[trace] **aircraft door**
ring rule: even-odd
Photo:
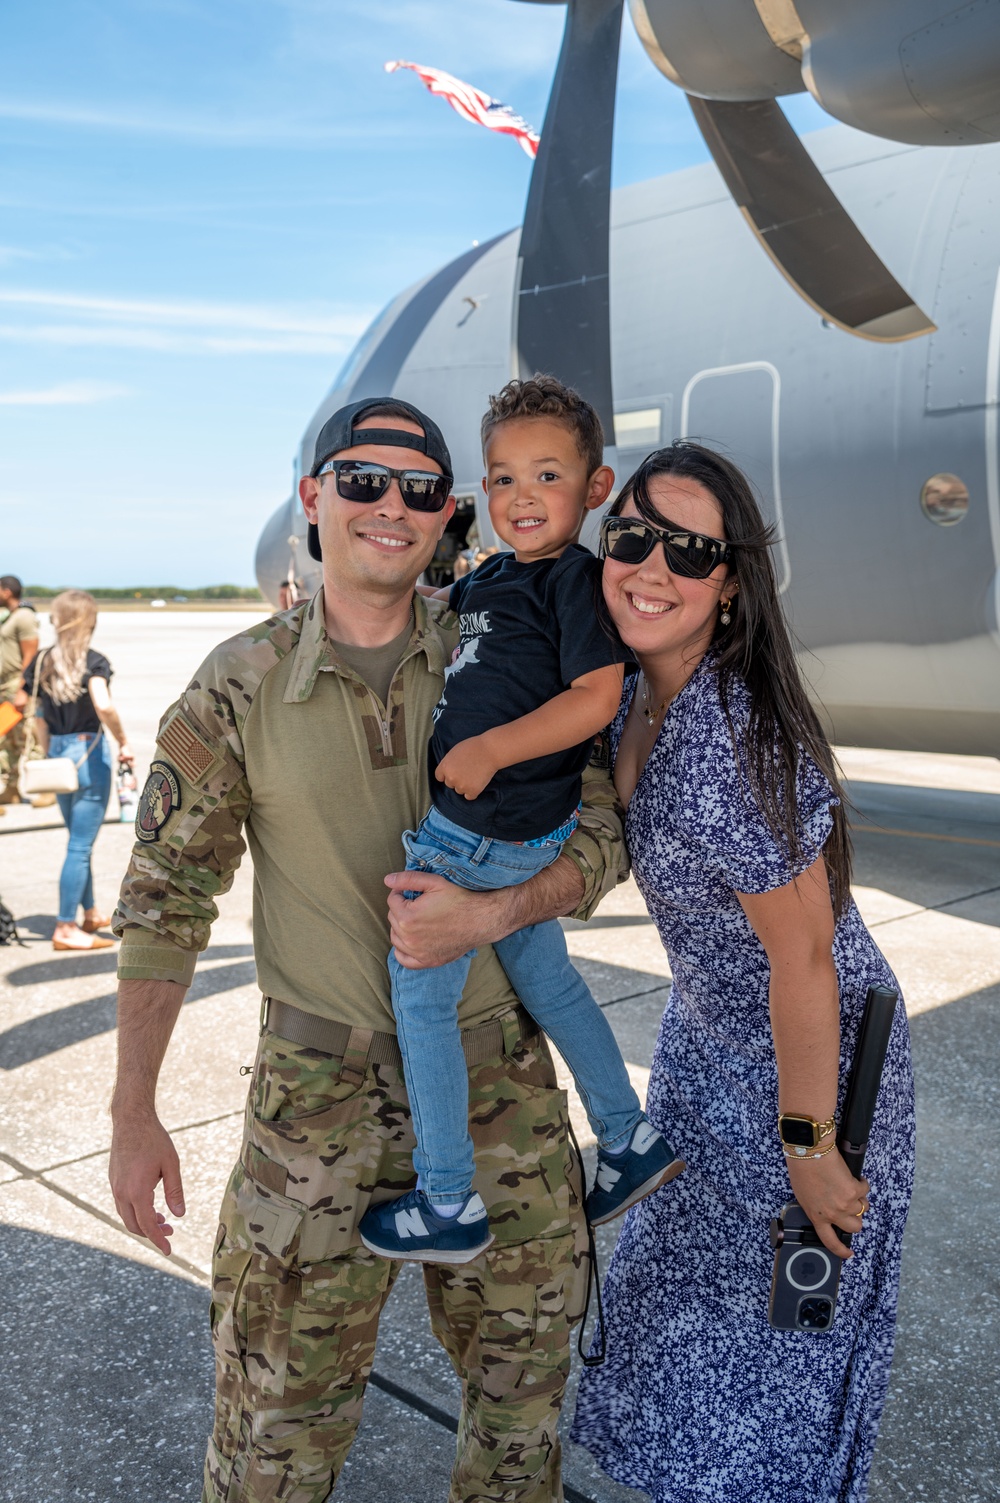
[[[680,436],[695,439],[722,452],[746,473],[756,492],[766,521],[776,527],[777,541],[774,553],[779,590],[783,593],[790,583],[791,570],[783,520],[780,481],[780,373],[770,362],[757,361],[705,369],[688,380],[681,403]]]

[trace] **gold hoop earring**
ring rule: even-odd
[[[730,607],[733,602],[728,599],[720,601],[720,606],[721,614],[720,618],[722,626],[728,626],[731,621]]]

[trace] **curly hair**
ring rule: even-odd
[[[515,419],[544,417],[554,419],[571,431],[590,475],[604,463],[604,432],[598,413],[580,394],[551,375],[538,373],[526,380],[512,379],[496,394],[489,397],[489,408],[481,422],[481,436],[484,453],[490,436],[502,424]]]

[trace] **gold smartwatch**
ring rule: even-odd
[[[834,1116],[820,1123],[811,1117],[783,1112],[778,1117],[779,1135],[786,1151],[802,1158],[817,1148],[824,1137],[834,1130],[836,1123]]]

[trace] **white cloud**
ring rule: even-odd
[[[275,305],[121,298],[83,294],[20,289],[0,289],[0,304],[97,314],[126,322],[140,320],[161,325],[235,328],[316,334],[355,335],[363,328],[368,315],[353,308],[329,312],[302,306],[294,307]]]
[[[0,324],[0,341],[45,346],[112,348],[138,350],[177,354],[266,354],[343,355],[358,336],[323,334],[311,338],[306,332],[268,335],[230,335],[203,333],[174,333],[168,330],[150,327],[126,327],[121,325],[81,324]],[[365,326],[363,320],[357,329],[359,334]]]
[[[58,384],[47,389],[0,392],[0,406],[40,406],[87,405],[127,395],[129,389],[106,382],[81,380]]]
[[[242,147],[249,146],[324,147],[348,140],[364,146],[365,142],[395,138],[399,124],[372,117],[350,123],[281,117],[202,117],[175,113],[134,110],[126,106],[118,109],[44,101],[32,102],[0,99],[0,118],[46,125],[80,127],[136,135],[150,135],[210,145]]]
[[[127,298],[0,288],[0,305],[12,310],[26,309],[75,314],[73,322],[10,322],[0,324],[0,341],[72,347],[107,347],[184,354],[272,354],[343,355],[368,325],[375,308],[225,303]]]

